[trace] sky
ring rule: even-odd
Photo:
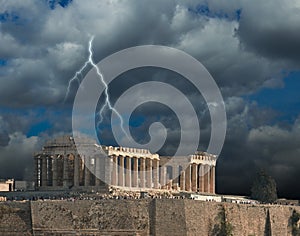
[[[89,39],[93,36],[93,60],[97,63],[102,59],[120,50],[139,45],[163,45],[182,50],[199,60],[207,69],[219,87],[225,103],[227,119],[227,131],[224,145],[217,162],[216,176],[216,192],[227,194],[248,194],[256,172],[263,168],[276,180],[279,197],[295,198],[300,199],[300,190],[297,186],[300,178],[300,74],[300,2],[295,0],[268,0],[264,1],[252,0],[212,1],[192,0],[182,1],[162,0],[105,0],[101,1],[93,0],[80,1],[76,0],[0,0],[0,178],[30,179],[33,171],[33,153],[39,150],[44,142],[56,136],[72,132],[72,109],[74,98],[80,82],[90,68],[86,69],[69,87],[70,92],[65,99],[70,80],[83,65],[89,56],[88,47]],[[112,104],[128,89],[139,83],[147,81],[159,81],[171,84],[184,93],[195,109],[201,129],[201,138],[199,149],[206,150],[210,135],[210,117],[204,100],[194,87],[178,74],[164,69],[154,68],[141,68],[123,73],[108,86]],[[153,122],[161,122],[167,129],[167,140],[158,152],[163,155],[172,155],[180,141],[180,127],[175,113],[166,105],[152,102],[148,102],[134,110],[130,119],[130,131],[135,140],[142,143],[149,141],[149,128]],[[104,120],[99,126],[99,139],[105,145],[117,145],[109,126],[111,112],[106,110]],[[189,114],[185,114],[185,120],[189,122]],[[103,99],[103,95],[99,100],[99,108]],[[135,96],[142,96],[143,90]]]

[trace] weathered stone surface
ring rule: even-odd
[[[55,201],[13,202],[6,202],[0,203],[0,235],[96,235],[180,235],[196,236],[207,235],[212,235],[213,230],[219,222],[218,215],[221,209],[224,209],[227,221],[232,227],[232,231],[233,235],[243,236],[256,235],[273,235],[277,236],[286,235],[291,235],[291,229],[290,220],[293,210],[300,212],[300,207],[296,206],[242,205],[229,203],[204,202],[184,199],[147,199],[133,200],[125,199],[123,200],[81,200],[73,202],[69,201]]]
[[[150,234],[153,235],[186,235],[187,228],[186,227],[185,203],[183,200],[173,199],[154,199],[150,204],[150,217],[151,221],[150,228]]]
[[[12,202],[8,203],[3,201],[0,205],[0,235],[10,236],[9,235],[15,236],[28,235],[32,235],[31,213],[30,208],[30,203],[28,202]]]
[[[55,232],[52,230],[59,230],[68,233],[89,232],[95,235],[100,235],[112,233],[108,235],[114,235],[114,232],[122,233],[129,233],[129,235],[133,235],[133,233],[138,233],[142,235],[147,235],[149,231],[149,216],[148,212],[149,200],[133,201],[135,200],[114,200],[92,201],[85,200],[72,202],[62,201],[32,202],[32,214],[33,230],[40,232]]]

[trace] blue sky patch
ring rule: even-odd
[[[130,121],[129,125],[132,127],[138,127],[142,125],[145,121],[146,120],[144,116],[132,116],[130,117]]]
[[[0,13],[0,22],[4,23],[7,22],[13,22],[18,23],[20,19],[20,18],[16,12],[10,12],[4,11],[6,12]]]
[[[237,9],[235,12],[235,16],[237,21],[239,21],[241,19],[242,9]]]
[[[199,5],[195,8],[188,8],[188,11],[193,13],[199,15],[205,16],[211,18],[215,18],[231,20],[235,20],[239,21],[241,17],[242,11],[242,9],[237,9],[235,10],[233,15],[229,15],[229,14],[222,11],[213,11],[206,5]]]
[[[47,2],[49,6],[52,10],[55,9],[56,6],[59,5],[64,8],[68,6],[73,0],[47,0]]]
[[[50,122],[46,120],[47,121],[44,121],[37,123],[30,127],[30,129],[27,133],[28,138],[29,137],[33,136],[37,136],[42,132],[46,131],[52,127],[51,123]]]
[[[267,107],[275,110],[282,114],[279,118],[281,120],[292,122],[299,116],[300,104],[300,71],[290,73],[284,80],[285,86],[282,88],[272,89],[266,88],[261,90],[254,94],[249,96],[248,99],[256,102],[262,107]]]
[[[7,60],[3,59],[0,58],[0,66],[4,66],[7,65]]]

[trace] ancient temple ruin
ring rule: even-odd
[[[62,136],[47,142],[40,152],[35,153],[34,157],[35,161],[35,182],[37,190],[98,190],[107,188],[111,186],[130,190],[165,189],[192,192],[197,192],[215,194],[215,176],[216,156],[205,152],[198,152],[192,155],[181,157],[174,157],[160,156],[157,154],[152,154],[149,150],[124,147],[100,146],[88,139],[83,139],[80,145],[85,145],[86,148],[105,155],[100,155],[82,156],[78,154],[74,139],[70,136]]]

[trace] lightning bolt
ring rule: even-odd
[[[77,81],[79,85],[81,82],[79,78],[80,75],[82,78],[82,72],[90,65],[95,68],[97,74],[101,82],[104,86],[105,102],[103,106],[101,108],[99,112],[100,120],[98,124],[102,122],[104,118],[103,117],[102,113],[103,113],[105,108],[108,107],[111,111],[115,113],[120,120],[120,125],[122,130],[127,137],[128,137],[128,135],[124,128],[124,122],[122,117],[118,111],[111,105],[110,98],[108,91],[108,86],[104,79],[104,77],[97,65],[94,63],[93,58],[92,43],[93,45],[94,36],[92,36],[89,41],[89,48],[88,46],[89,55],[88,59],[81,68],[80,70],[75,73],[75,74],[70,80],[68,84],[66,95],[64,99],[64,103],[69,95],[71,84],[75,81]]]

